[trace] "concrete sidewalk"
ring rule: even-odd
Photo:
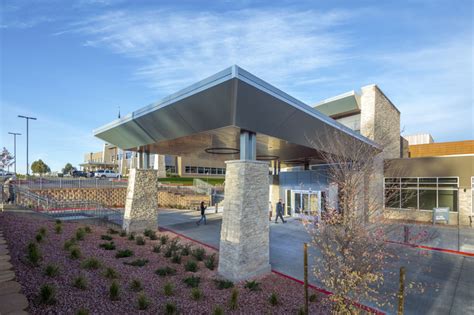
[[[394,244],[404,255],[397,261],[391,262],[392,270],[387,270],[385,283],[382,290],[386,293],[395,293],[398,289],[398,268],[404,265],[407,269],[407,281],[424,284],[424,293],[407,292],[405,314],[474,314],[474,257],[467,257],[439,252],[419,249]],[[282,224],[270,223],[270,261],[273,269],[280,272],[298,279],[303,279],[303,259],[302,250],[304,242],[309,242],[310,238],[299,221],[294,219],[288,219],[288,223]],[[214,247],[219,248],[221,220],[221,214],[208,214],[208,224],[198,226],[194,223],[199,219],[198,211],[168,210],[159,210],[159,225]],[[396,313],[394,307],[383,307],[384,312]],[[322,286],[312,275],[310,282],[317,286]],[[469,230],[465,235],[467,242],[473,242]],[[440,234],[453,232],[442,230]],[[314,258],[310,251],[310,263]],[[394,297],[390,302],[396,306]],[[449,236],[443,239],[448,240]]]

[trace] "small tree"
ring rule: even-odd
[[[402,250],[386,242],[388,236],[395,228],[383,213],[383,199],[388,200],[395,197],[383,193],[383,172],[388,163],[387,159],[384,166],[384,148],[390,143],[384,141],[383,130],[379,130],[378,148],[338,131],[332,132],[328,131],[326,136],[320,134],[313,139],[308,139],[320,153],[320,158],[325,164],[325,175],[329,184],[320,216],[308,216],[304,223],[312,238],[311,245],[316,251],[313,273],[324,287],[334,293],[330,298],[334,312],[344,314],[360,313],[351,300],[358,302],[371,302],[378,306],[392,306],[396,292],[391,294],[381,289],[389,273],[389,267],[403,255]],[[422,288],[419,283],[411,283],[409,287]],[[429,235],[425,231],[419,234],[428,239]],[[399,169],[400,177],[403,170]]]
[[[67,174],[75,170],[76,168],[72,166],[72,164],[71,163],[67,163],[63,169],[62,168],[62,173],[65,174]]]
[[[1,153],[0,154],[0,168],[5,169],[5,168],[9,168],[14,162],[15,158],[4,146],[3,149]]]
[[[50,169],[48,165],[44,163],[41,159],[38,160],[33,162],[31,166],[31,169],[33,173],[39,174],[41,175],[50,172]]]

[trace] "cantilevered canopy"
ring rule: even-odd
[[[317,137],[329,139],[331,135],[353,138],[356,142],[377,148],[375,143],[276,88],[237,66],[232,66],[159,101],[112,122],[94,131],[95,136],[123,149],[132,150],[146,150],[153,153],[209,158],[211,153],[238,153],[240,129],[257,133],[257,159],[278,159],[284,161],[303,159],[318,159],[320,151],[325,151],[324,143],[310,141]],[[213,154],[213,158],[220,157],[224,160],[236,159],[239,154],[227,154],[221,155]]]

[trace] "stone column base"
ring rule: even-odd
[[[268,162],[241,160],[227,161],[224,207],[221,232],[218,273],[224,277],[233,281],[240,281],[264,274],[271,271],[269,260],[269,226],[268,213],[269,185]]]
[[[128,233],[133,232],[142,233],[146,229],[156,230],[158,227],[158,209],[157,194],[158,180],[156,171],[149,169],[144,170],[140,169],[130,169],[123,222],[123,229]]]

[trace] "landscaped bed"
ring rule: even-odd
[[[303,286],[291,280],[272,274],[245,282],[233,284],[217,276],[218,253],[191,241],[179,238],[170,232],[155,233],[147,230],[147,236],[137,235],[133,238],[117,229],[67,222],[58,223],[41,218],[2,212],[0,216],[0,225],[9,244],[11,258],[17,277],[30,304],[28,311],[32,314],[60,313],[65,314],[131,314],[139,313],[180,314],[299,314],[304,303]],[[322,296],[311,291],[310,314],[323,313]]]

